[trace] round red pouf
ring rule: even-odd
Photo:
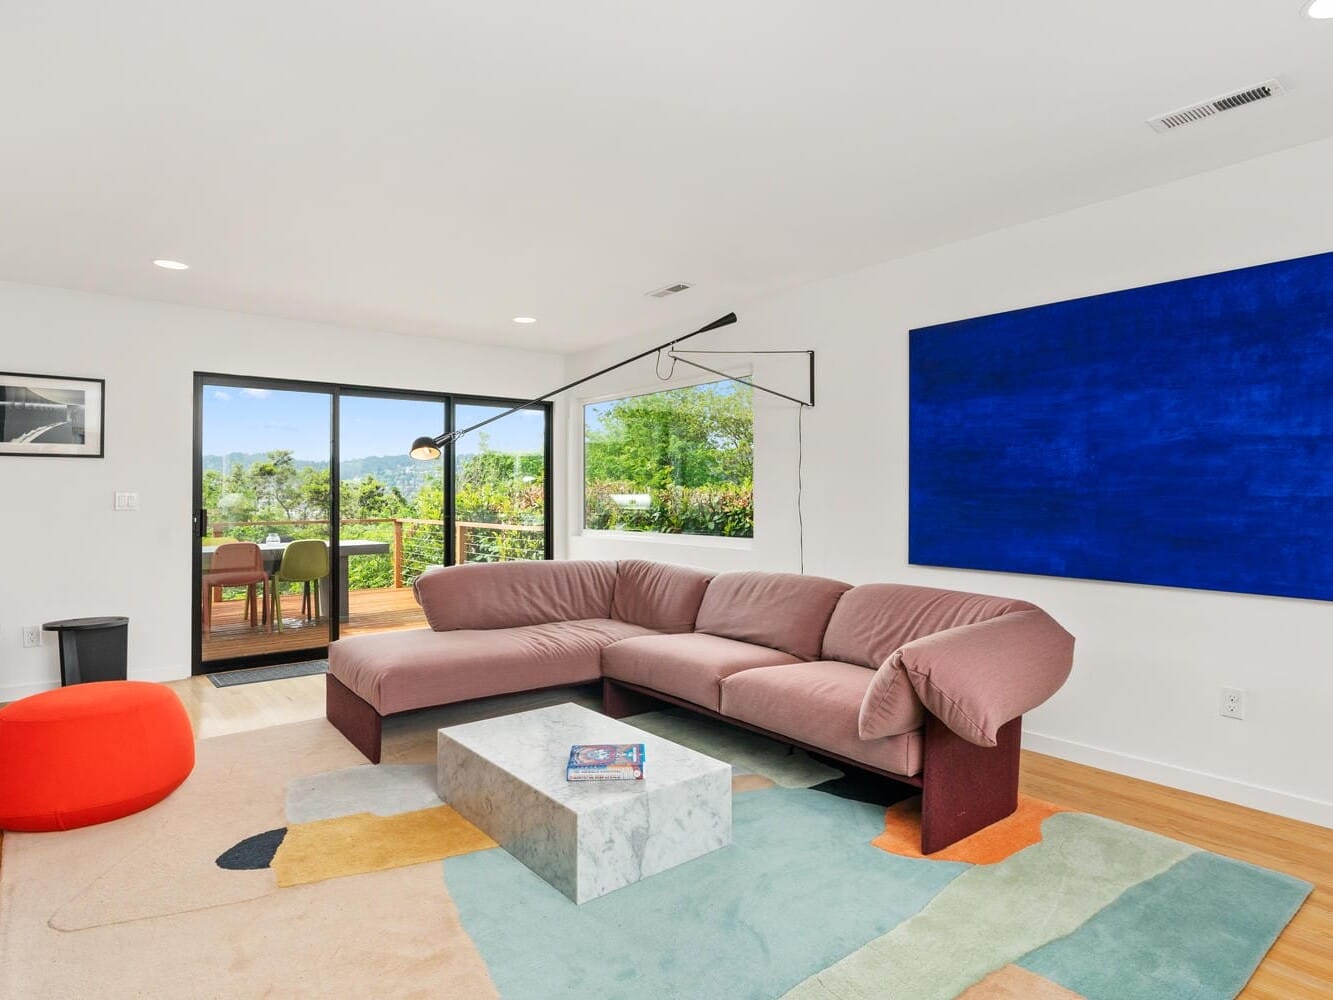
[[[113,820],[142,810],[165,798],[190,774],[194,765],[194,738],[189,718],[176,694],[164,685],[138,681],[104,681],[74,685],[34,695],[0,708],[0,829],[12,831],[66,830]]]

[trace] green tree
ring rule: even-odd
[[[642,395],[595,406],[585,434],[585,523],[589,528],[753,537],[753,389],[737,383],[715,383]],[[625,502],[623,495],[648,495],[646,508]]]
[[[662,489],[669,486],[744,485],[753,481],[753,433],[752,390],[741,385],[716,383],[617,400],[602,412],[596,426],[588,429],[585,439],[585,471],[587,482],[614,481],[629,483],[643,490]]]
[[[298,474],[292,450],[278,450],[267,453],[266,458],[251,465],[247,473],[262,516],[272,518],[293,519],[299,511],[302,496]]]

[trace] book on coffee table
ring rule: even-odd
[[[644,743],[631,744],[577,744],[571,746],[566,775],[568,781],[605,780],[642,780],[646,756]]]

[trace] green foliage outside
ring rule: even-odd
[[[585,526],[594,529],[753,537],[753,390],[737,383],[712,383],[585,406]]]
[[[285,539],[328,538],[330,475],[328,468],[297,465],[290,451],[275,451],[247,465],[237,464],[225,473],[210,469],[203,473],[203,498],[213,533],[239,540],[261,542],[272,532]],[[388,554],[360,556],[347,561],[350,589],[384,588],[393,586],[394,520],[402,520],[405,586],[428,567],[442,563],[444,550],[443,521],[444,492],[441,472],[430,472],[412,497],[370,475],[340,483],[341,538],[382,540],[391,546]],[[460,456],[457,463],[455,507],[457,521],[488,524],[544,526],[544,461],[541,455],[503,453],[486,450],[483,434],[481,453]],[[460,562],[544,557],[544,533],[506,530],[466,529],[466,551],[457,554]],[[346,523],[360,520],[378,520],[371,524]]]

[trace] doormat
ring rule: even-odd
[[[328,662],[325,658],[300,662],[216,672],[207,675],[216,688],[321,674],[327,673]]]

